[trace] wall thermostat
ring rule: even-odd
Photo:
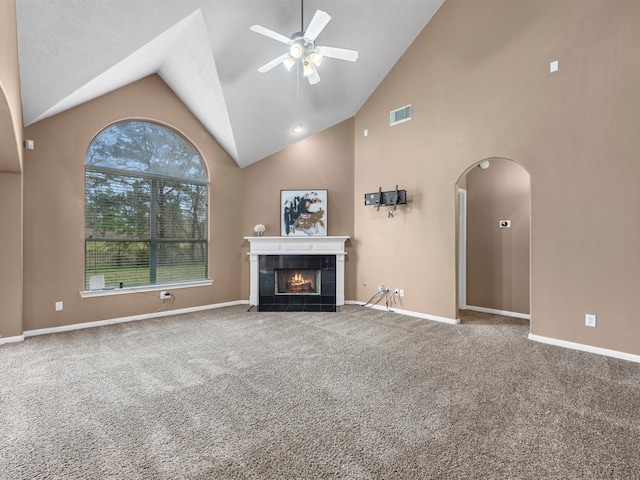
[[[511,226],[511,221],[509,220],[499,220],[499,228],[510,228]]]

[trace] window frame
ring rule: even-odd
[[[213,281],[209,279],[210,244],[209,239],[209,209],[210,187],[209,172],[203,155],[193,142],[179,130],[163,123],[146,119],[133,118],[115,122],[101,129],[93,138],[89,144],[85,158],[84,190],[85,194],[84,206],[85,212],[84,254],[84,290],[79,293],[83,298],[87,297],[162,290],[171,287],[172,289],[211,285]],[[90,163],[89,157],[92,147],[106,131],[125,123],[138,123],[162,130],[178,139],[191,149],[199,161],[202,172],[198,176],[204,175],[204,178],[193,178],[158,173],[150,161],[149,166],[154,172],[148,172]],[[123,179],[137,178],[149,185],[148,236],[131,238],[116,236],[112,238],[107,237],[95,238],[88,234],[87,199],[89,173],[115,176]],[[90,275],[88,257],[88,244],[99,242],[140,242],[148,244],[149,279],[148,283],[121,286],[117,285],[107,285],[101,290],[88,290]],[[158,233],[155,227],[156,217],[154,213],[157,191],[155,186],[157,181],[164,181],[205,188],[204,197],[204,227],[201,238],[158,238]],[[158,282],[156,272],[161,263],[157,255],[157,246],[164,242],[169,243],[202,244],[203,261],[199,263],[204,269],[204,277],[172,281]]]

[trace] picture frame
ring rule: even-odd
[[[288,236],[286,237],[299,236],[303,237],[310,236],[327,236],[327,229],[328,191],[325,189],[303,189],[299,190],[281,190],[280,201],[280,210],[281,236]]]

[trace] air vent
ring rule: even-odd
[[[390,126],[392,126],[411,120],[412,108],[411,104],[406,106],[395,110],[390,112]]]

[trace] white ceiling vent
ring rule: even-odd
[[[394,110],[390,112],[390,126],[392,126],[411,120],[412,110],[412,106],[411,104],[404,107]]]

